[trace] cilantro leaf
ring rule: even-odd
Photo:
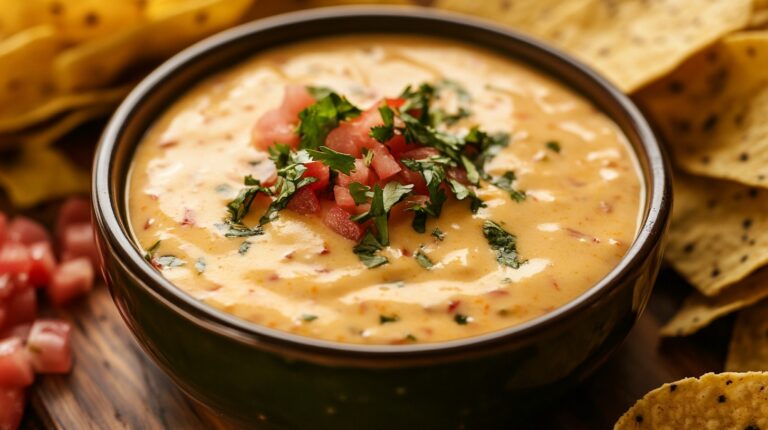
[[[561,147],[559,143],[559,142],[553,140],[551,141],[546,142],[546,147],[550,150],[554,152],[559,153],[561,152]]]
[[[293,174],[291,178],[284,176],[278,176],[275,187],[279,192],[274,199],[263,216],[260,218],[259,223],[262,226],[278,218],[278,211],[285,209],[291,198],[295,194],[297,190],[309,184],[316,182],[318,178],[312,177],[301,178],[301,174]],[[303,172],[306,168],[302,169],[295,169]],[[298,178],[292,177],[298,175]]]
[[[363,157],[363,161],[365,166],[368,167],[370,166],[372,161],[374,157],[374,152],[366,148],[360,148],[362,149]]]
[[[371,188],[358,182],[354,182],[349,185],[349,190],[352,197],[356,205],[364,204],[368,202],[368,199],[372,197],[373,195],[371,191]]]
[[[403,185],[397,182],[388,182],[383,190],[378,184],[374,186],[370,209],[363,213],[350,218],[354,221],[361,223],[372,218],[376,228],[379,242],[383,245],[389,245],[388,222],[388,216],[392,206],[404,199],[413,190],[413,184]]]
[[[372,269],[388,263],[389,262],[387,258],[383,256],[377,255],[377,252],[383,249],[382,245],[373,235],[370,230],[357,245],[353,248],[353,252],[357,255],[361,262],[366,265],[367,268]]]
[[[243,242],[238,249],[238,253],[241,255],[245,255],[251,247],[251,242],[247,241],[247,240]]]
[[[160,266],[164,268],[169,268],[180,267],[186,264],[186,262],[180,259],[173,255],[164,255],[159,257],[154,258],[154,261]]]
[[[394,112],[388,105],[381,105],[378,109],[383,121],[383,125],[375,126],[371,128],[369,135],[379,142],[384,143],[390,140],[394,135]]]
[[[505,230],[496,222],[489,220],[485,220],[483,224],[483,233],[490,246],[497,253],[497,261],[501,264],[516,269],[526,262],[520,259],[516,247],[516,236],[511,234]]]
[[[420,248],[414,255],[414,257],[419,264],[426,269],[431,269],[434,265],[434,264],[430,258],[424,252],[422,248]]]
[[[468,324],[471,320],[471,317],[461,314],[457,313],[454,317],[454,321],[458,324],[460,325],[464,325]]]
[[[466,145],[473,148],[477,153],[474,162],[478,169],[483,170],[486,162],[493,158],[504,148],[509,145],[511,139],[509,133],[496,133],[492,135],[481,130],[477,127],[473,127],[470,131],[464,138]]]
[[[243,224],[239,223],[235,224],[226,222],[224,223],[214,225],[223,233],[225,237],[231,238],[236,237],[248,237],[253,236],[260,235],[264,233],[263,228],[259,226],[252,228],[248,227]]]
[[[310,314],[304,314],[301,316],[301,320],[304,322],[311,322],[317,319],[318,318],[316,315]]]
[[[392,323],[396,322],[400,320],[399,316],[395,314],[393,314],[389,316],[385,315],[381,315],[379,316],[379,320],[380,324]]]
[[[269,147],[268,146],[269,159],[273,161],[277,169],[281,169],[288,165],[290,161],[291,147],[286,144],[276,143]]]
[[[338,152],[326,146],[321,146],[317,149],[306,149],[307,153],[315,160],[320,161],[331,169],[341,172],[348,175],[355,169],[355,158],[347,154]]]
[[[361,113],[360,109],[350,103],[346,98],[326,89],[313,89],[313,94],[320,96],[315,103],[306,108],[298,114],[300,122],[297,130],[300,137],[300,147],[303,149],[316,149],[323,145],[326,137],[330,131],[337,127],[340,121],[357,117]]]
[[[509,193],[511,198],[517,202],[521,202],[526,199],[526,195],[524,191],[518,190],[512,185],[516,180],[516,174],[512,171],[507,171],[500,177],[493,179],[491,182],[493,185]]]
[[[203,274],[206,269],[207,266],[204,258],[201,257],[196,260],[195,267],[196,271],[197,269],[198,274]]]
[[[156,240],[146,251],[144,254],[144,259],[150,262],[159,248],[161,243],[161,240]]]
[[[454,161],[460,161],[461,152],[465,145],[464,140],[455,135],[439,131],[428,125],[424,124],[409,114],[401,111],[400,116],[405,125],[404,133],[406,141],[419,143],[425,146],[433,147]]]
[[[461,158],[461,162],[467,173],[467,178],[470,183],[476,186],[479,185],[480,178],[480,174],[476,166],[466,156],[462,155]]]
[[[406,87],[399,97],[405,100],[403,104],[400,108],[401,113],[412,112],[418,112],[419,114],[418,122],[422,124],[429,124],[430,120],[430,106],[435,94],[435,89],[432,85],[425,83],[421,83],[418,88],[414,90],[411,86]]]
[[[446,235],[439,227],[435,227],[432,232],[431,235],[440,241],[442,241],[445,239]]]
[[[479,197],[470,188],[459,182],[453,179],[448,179],[449,185],[457,200],[463,200],[469,198],[470,202],[470,209],[472,213],[476,213],[481,208],[486,206]]]
[[[255,184],[252,186],[248,186],[240,190],[236,198],[228,203],[226,207],[229,215],[226,222],[233,224],[239,224],[249,211],[255,197],[260,193],[270,194],[266,188],[260,186],[259,181],[255,180],[249,175],[245,178],[244,182],[247,184]]]

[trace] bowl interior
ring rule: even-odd
[[[104,132],[95,160],[93,197],[97,223],[123,265],[171,307],[210,328],[219,330],[246,342],[273,343],[285,346],[315,349],[324,353],[396,355],[407,354],[429,354],[519,341],[589,305],[622,279],[633,264],[644,260],[663,233],[669,207],[668,165],[649,126],[633,104],[602,77],[572,58],[538,41],[486,22],[448,13],[405,8],[341,7],[294,13],[246,24],[204,40],[170,59],[139,84],[118,109]],[[598,283],[576,299],[549,313],[519,325],[480,336],[438,343],[394,346],[344,344],[299,336],[250,323],[203,304],[174,286],[144,260],[132,237],[128,221],[125,187],[133,152],[146,131],[157,117],[180,95],[196,83],[266,49],[312,38],[359,33],[413,33],[454,39],[496,51],[539,70],[578,92],[611,118],[623,131],[637,155],[646,191],[642,220],[635,240],[620,263]]]

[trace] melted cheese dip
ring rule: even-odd
[[[476,335],[512,326],[546,313],[570,301],[592,287],[618,263],[636,236],[644,193],[634,155],[619,128],[581,96],[539,72],[492,52],[447,40],[418,37],[360,36],[319,40],[278,48],[261,54],[192,88],[160,117],[137,148],[129,181],[129,211],[135,238],[144,250],[160,239],[157,255],[173,255],[185,263],[178,267],[162,267],[163,275],[190,295],[210,305],[262,325],[307,336],[341,342],[381,344],[442,341]],[[367,269],[352,251],[354,243],[328,229],[320,218],[282,210],[277,220],[265,226],[265,234],[247,238],[225,238],[221,230],[226,204],[236,196],[246,173],[264,179],[274,167],[250,144],[252,126],[264,112],[279,106],[287,83],[330,87],[365,110],[384,97],[396,97],[405,86],[447,79],[460,83],[470,92],[472,116],[450,128],[460,134],[475,124],[490,132],[510,132],[513,142],[485,167],[494,177],[512,169],[518,177],[517,188],[527,191],[527,199],[519,203],[511,200],[508,193],[487,184],[477,192],[488,206],[472,215],[466,203],[449,198],[439,219],[429,218],[426,234],[415,233],[408,219],[390,222],[391,245],[381,252],[391,263],[375,269]],[[501,266],[482,233],[483,219],[493,219],[518,238],[519,256],[528,261],[518,269]],[[254,227],[267,205],[262,201],[254,205],[244,223]],[[421,246],[435,264],[431,270],[424,269],[412,256]],[[430,234],[436,226],[446,234],[443,242]],[[449,98],[441,101],[450,109],[458,102]],[[559,152],[546,147],[552,141],[559,143]]]

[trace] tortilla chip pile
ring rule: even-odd
[[[89,177],[50,145],[76,126],[91,119],[108,115],[127,93],[139,77],[157,63],[201,38],[241,21],[255,0],[24,0],[4,2],[0,12],[0,152],[0,183],[16,206],[27,207],[46,199],[88,189]]]

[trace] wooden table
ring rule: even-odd
[[[148,358],[136,345],[119,316],[104,286],[100,286],[90,296],[66,309],[55,313],[74,322],[74,350],[76,362],[71,375],[40,377],[30,391],[30,403],[22,427],[26,429],[173,429],[226,428],[211,414],[193,405]],[[690,338],[659,341],[658,329],[673,313],[691,287],[669,270],[663,270],[647,310],[624,343],[594,375],[571,391],[562,401],[556,402],[548,421],[537,423],[536,428],[594,429],[611,427],[618,417],[642,395],[665,382],[722,369],[732,318],[726,318]],[[77,131],[72,138],[81,143],[73,154],[84,166],[90,163],[90,149],[81,142],[93,142],[99,128],[98,124]],[[52,210],[36,210],[33,214],[51,221]]]

